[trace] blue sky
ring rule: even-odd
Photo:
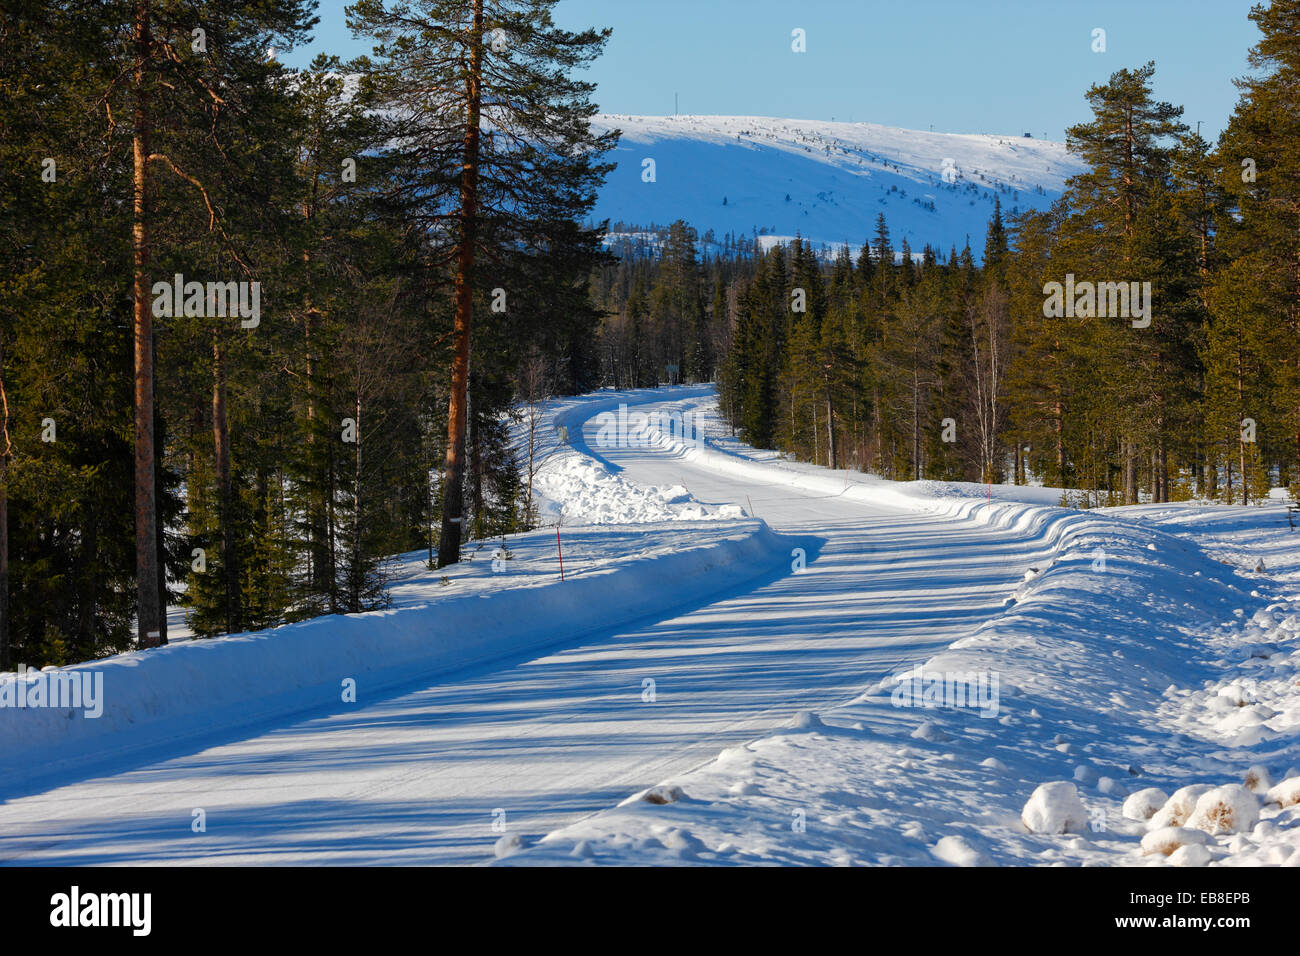
[[[586,74],[598,84],[597,101],[604,112],[672,114],[677,93],[681,113],[758,115],[862,121],[947,132],[1023,133],[1063,140],[1065,127],[1088,117],[1083,91],[1115,70],[1156,60],[1155,95],[1187,108],[1183,118],[1211,139],[1220,132],[1238,97],[1231,79],[1247,72],[1246,53],[1259,34],[1247,16],[1253,0],[733,0],[559,0],[555,17],[565,27],[610,26],[615,31],[604,53]],[[343,12],[348,0],[320,0],[316,43],[284,57],[289,64],[303,65],[320,50],[346,56],[369,52],[368,44],[351,38]],[[791,52],[791,30],[805,30],[807,52]],[[1106,30],[1106,53],[1092,52],[1094,28]]]

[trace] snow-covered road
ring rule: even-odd
[[[15,864],[276,864],[299,863],[380,864],[471,863],[490,860],[503,832],[533,840],[714,757],[725,746],[760,736],[804,709],[819,710],[848,700],[905,664],[923,661],[997,613],[1046,545],[1034,534],[729,475],[660,449],[600,451],[612,471],[638,485],[684,485],[695,500],[710,505],[740,504],[807,552],[807,568],[795,573],[789,565],[685,609],[670,582],[646,581],[663,591],[661,616],[574,640],[569,647],[531,659],[478,667],[408,686],[360,704],[215,734],[208,741],[161,745],[102,775],[71,774],[38,792],[11,792],[0,806],[0,862]],[[583,438],[593,448],[594,425],[587,417]],[[692,534],[691,522],[680,522],[683,541]]]

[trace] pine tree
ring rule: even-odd
[[[1283,412],[1276,427],[1285,440],[1276,444],[1278,460],[1286,463],[1300,488],[1300,111],[1296,107],[1296,90],[1300,80],[1300,0],[1273,0],[1253,6],[1250,16],[1263,35],[1249,53],[1249,63],[1258,73],[1236,81],[1242,95],[1218,146],[1221,183],[1234,215],[1223,218],[1220,243],[1229,259],[1249,259],[1253,265],[1249,280],[1261,293],[1260,314],[1282,318],[1284,335],[1273,360],[1273,379],[1266,394],[1258,395],[1253,403]],[[1231,280],[1226,273],[1215,278],[1218,301],[1233,297],[1222,285]]]
[[[1285,409],[1260,400],[1272,392],[1277,367],[1276,358],[1285,341],[1285,328],[1272,319],[1268,290],[1253,280],[1262,266],[1259,255],[1235,260],[1221,271],[1210,292],[1210,306],[1213,314],[1203,352],[1206,374],[1204,402],[1205,436],[1215,463],[1225,462],[1225,493],[1230,502],[1237,484],[1243,505],[1259,492],[1258,457],[1259,443],[1278,433],[1285,421]]]
[[[1161,455],[1167,444],[1168,413],[1160,343],[1179,334],[1185,315],[1184,290],[1177,281],[1166,283],[1161,260],[1178,256],[1176,250],[1157,251],[1155,222],[1168,214],[1160,211],[1167,198],[1172,157],[1169,141],[1186,133],[1179,107],[1151,99],[1152,62],[1137,69],[1115,71],[1107,83],[1093,85],[1086,94],[1094,118],[1067,130],[1069,147],[1089,165],[1086,171],[1070,180],[1062,202],[1071,214],[1063,221],[1056,258],[1066,267],[1052,278],[1060,283],[1070,270],[1083,280],[1098,282],[1152,282],[1154,312],[1163,318],[1147,334],[1130,327],[1126,317],[1085,315],[1076,320],[1071,343],[1078,355],[1078,367],[1104,370],[1092,388],[1076,390],[1087,401],[1079,410],[1084,439],[1079,449],[1094,487],[1109,483],[1111,457],[1117,455],[1123,478],[1124,500],[1133,504],[1139,497],[1138,463],[1149,454]],[[1153,468],[1151,485],[1159,498],[1159,481]]]
[[[410,160],[404,188],[412,223],[434,239],[433,266],[453,263],[455,312],[439,566],[457,562],[464,533],[464,497],[471,342],[480,253],[515,247],[536,251],[546,240],[551,222],[581,220],[594,203],[594,188],[607,168],[598,159],[615,141],[615,134],[594,135],[589,126],[592,85],[569,77],[568,73],[597,56],[609,31],[570,32],[556,27],[550,15],[555,0],[422,0],[399,4],[362,0],[348,9],[351,28],[375,40],[377,58],[370,72],[395,120],[394,140]],[[503,288],[484,276],[482,288]]]
[[[1048,484],[1070,488],[1074,476],[1067,448],[1067,423],[1073,420],[1074,382],[1074,356],[1067,327],[1058,319],[1043,316],[1044,284],[1053,280],[1060,266],[1051,260],[1060,209],[1049,212],[1026,212],[1011,222],[1015,253],[1008,267],[1009,312],[1012,322],[1006,392],[1011,422],[1010,436],[1025,457],[1023,468],[1042,476]]]

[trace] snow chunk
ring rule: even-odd
[[[1266,798],[1268,802],[1275,803],[1284,808],[1300,804],[1300,776],[1295,776],[1284,780],[1267,791]]]
[[[651,804],[662,805],[677,802],[685,798],[684,792],[678,786],[664,785],[658,785],[647,790],[640,799]]]
[[[522,840],[518,834],[506,834],[497,841],[494,846],[494,853],[497,858],[503,858],[519,851],[523,848],[523,844]]]
[[[1243,782],[1245,787],[1255,794],[1266,793],[1274,784],[1267,768],[1261,765],[1253,765],[1248,769]]]
[[[1065,781],[1058,781],[1040,785],[1034,792],[1022,811],[1022,821],[1031,832],[1057,834],[1071,832],[1083,832],[1087,819],[1087,813],[1073,783]]]
[[[1237,854],[1253,848],[1254,844],[1252,840],[1244,834],[1240,833],[1235,835],[1228,841],[1227,848],[1230,854]]]
[[[932,849],[933,855],[940,860],[955,866],[964,867],[992,866],[991,860],[983,853],[962,837],[949,835],[940,839]]]
[[[1271,821],[1264,821],[1258,823],[1251,835],[1253,841],[1257,843],[1263,842],[1275,836],[1278,831],[1277,825]]]
[[[807,710],[802,710],[797,712],[792,721],[792,725],[795,729],[804,730],[812,730],[824,727],[824,724],[817,715]]]
[[[1140,790],[1128,797],[1122,807],[1122,816],[1128,819],[1140,821],[1150,820],[1169,800],[1168,794],[1157,788],[1152,787]]]
[[[1152,816],[1149,822],[1149,829],[1154,830],[1174,826],[1182,826],[1195,810],[1197,801],[1201,795],[1214,788],[1208,784],[1195,784],[1178,789],[1157,813]]]
[[[1198,798],[1194,812],[1187,822],[1188,826],[1213,834],[1238,832],[1252,829],[1259,820],[1259,805],[1255,796],[1244,785],[1230,784],[1206,792]]]
[[[1098,790],[1103,793],[1118,798],[1125,798],[1128,794],[1127,789],[1121,784],[1109,776],[1102,776],[1099,780],[1097,786]]]
[[[911,735],[912,738],[934,742],[944,742],[952,739],[950,735],[945,732],[933,722],[929,721],[924,721]]]
[[[1143,855],[1149,856],[1156,854],[1169,856],[1182,847],[1203,844],[1208,841],[1208,835],[1202,831],[1183,827],[1171,826],[1152,830],[1143,837],[1140,844]]]
[[[1226,700],[1228,704],[1238,707],[1244,707],[1253,702],[1254,692],[1252,685],[1234,681],[1218,689],[1217,696]]]
[[[1181,867],[1202,867],[1208,865],[1211,861],[1211,854],[1205,846],[1192,844],[1183,846],[1173,852],[1169,857],[1169,862],[1173,865]]]
[[[676,851],[676,855],[680,858],[689,858],[701,851],[708,848],[705,843],[687,831],[675,827],[662,837],[661,842],[666,849]]]

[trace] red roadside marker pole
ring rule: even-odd
[[[557,525],[556,533],[557,541],[557,552],[559,556],[561,578],[564,582],[564,576],[562,552],[559,526]]]

